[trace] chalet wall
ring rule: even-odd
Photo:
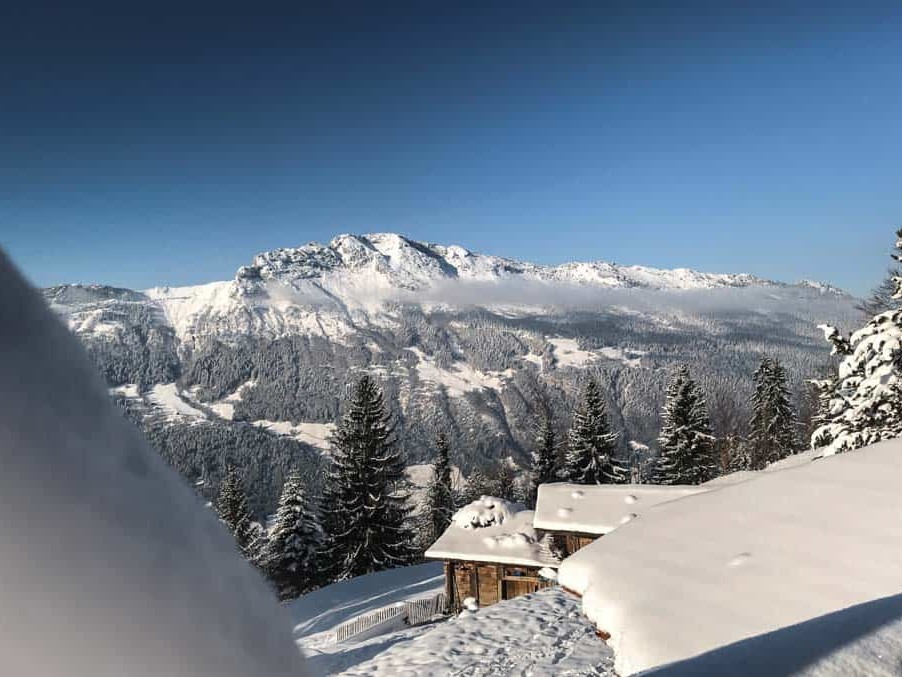
[[[546,587],[550,587],[553,583],[541,578],[538,574],[539,568],[498,564],[455,561],[447,561],[445,566],[446,588],[450,593],[448,596],[452,611],[459,612],[463,607],[463,600],[472,596],[480,606],[487,606],[500,601],[535,592]]]

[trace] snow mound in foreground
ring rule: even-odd
[[[455,526],[465,529],[476,529],[491,526],[500,526],[510,519],[513,515],[523,510],[523,506],[500,498],[485,495],[460,509],[453,515],[452,519]]]
[[[582,594],[585,614],[610,635],[618,672],[623,675],[679,661],[723,661],[730,674],[783,674],[805,669],[813,673],[844,674],[840,666],[855,664],[857,673],[898,674],[900,651],[871,651],[876,646],[899,646],[902,628],[899,573],[902,568],[902,496],[902,440],[894,440],[856,451],[763,473],[748,480],[669,503],[611,533],[565,560],[558,573],[561,584]],[[700,674],[718,663],[689,663],[684,674]],[[770,646],[781,656],[770,651],[768,668],[750,647],[764,650]]]
[[[306,673],[274,598],[255,571],[239,557],[233,539],[159,455],[151,451],[135,429],[113,406],[84,350],[0,252],[0,464],[0,495],[5,516],[0,521],[0,652],[3,674],[48,677],[91,677],[175,675],[298,677]]]

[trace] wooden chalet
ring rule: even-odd
[[[565,483],[551,483],[538,486],[537,502],[533,527],[544,532],[551,539],[553,549],[562,557],[567,557],[598,538],[635,518],[642,512],[659,504],[708,490],[705,486],[665,485],[581,485]]]
[[[425,553],[426,558],[444,560],[446,593],[452,611],[456,613],[471,603],[483,606],[531,593],[554,584],[554,575],[547,575],[560,564],[560,559],[553,553],[550,539],[533,525],[534,513],[517,504],[493,497],[484,496],[455,513],[451,525]]]

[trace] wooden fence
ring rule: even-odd
[[[335,642],[343,642],[352,638],[359,639],[384,633],[405,627],[423,624],[444,613],[447,601],[445,593],[441,592],[432,597],[402,602],[367,613],[339,626],[335,630]]]

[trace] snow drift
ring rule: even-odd
[[[583,595],[583,610],[599,628],[610,633],[620,675],[697,657],[682,674],[701,674],[717,665],[730,665],[729,674],[778,674],[805,669],[843,672],[838,666],[855,664],[855,671],[874,674],[898,672],[898,652],[871,651],[888,643],[873,636],[892,622],[902,629],[902,605],[897,601],[900,588],[902,525],[902,440],[893,440],[851,453],[832,456],[756,476],[748,480],[661,505],[566,559],[560,569],[559,582]],[[773,649],[768,670],[748,657],[769,646]],[[859,639],[852,659],[836,636],[848,642]]]
[[[17,675],[93,677],[169,675],[282,676],[306,674],[290,636],[290,628],[263,582],[238,555],[231,537],[172,471],[140,439],[136,429],[112,408],[104,387],[77,342],[0,252],[0,464],[0,487],[4,516],[0,523],[0,649],[4,674]]]

